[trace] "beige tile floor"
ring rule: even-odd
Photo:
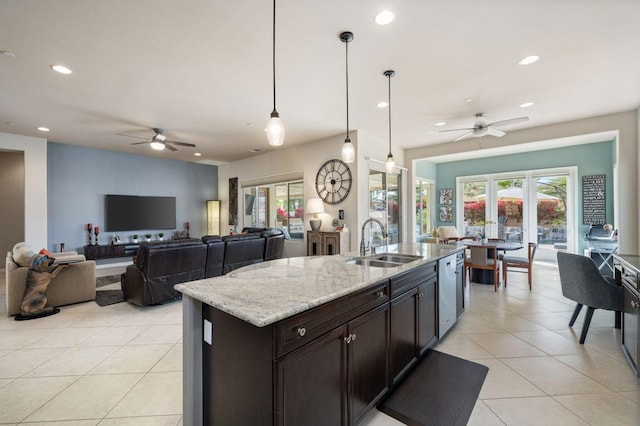
[[[4,276],[2,272],[0,285],[0,424],[47,425],[182,425],[182,401],[181,302],[142,309],[126,303],[103,307],[91,302],[65,307],[55,316],[20,323],[4,316]],[[435,349],[487,365],[490,370],[470,420],[469,425],[640,425],[640,383],[633,375],[620,349],[620,331],[613,328],[612,312],[596,311],[585,345],[577,344],[581,323],[573,330],[567,324],[574,304],[561,296],[556,266],[540,263],[535,265],[533,291],[529,292],[525,274],[511,274],[509,287],[494,293],[493,287],[473,283],[465,289],[468,301],[465,312],[457,324]],[[401,424],[374,409],[363,424],[372,426]],[[99,270],[102,276],[114,271]]]

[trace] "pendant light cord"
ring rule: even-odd
[[[388,105],[389,125],[389,154],[391,157],[391,104],[391,84],[390,82],[392,74],[388,74]]]
[[[351,139],[349,137],[349,82],[348,61],[348,46],[349,42],[347,40],[345,43],[346,47],[345,52],[346,50],[346,62],[345,60],[346,66],[346,114],[347,134],[347,139]]]
[[[276,0],[273,0],[273,26],[272,47],[273,45],[272,54],[272,61],[273,83],[273,112],[277,112],[276,109],[276,79],[275,56],[276,34]]]

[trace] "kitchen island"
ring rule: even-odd
[[[462,247],[444,245],[408,243],[377,248],[389,262],[378,261],[380,254],[361,259],[354,253],[331,256],[288,258],[247,266],[224,276],[180,284],[175,288],[183,293],[183,392],[185,425],[216,424],[356,424],[403,376],[424,352],[436,342],[438,337],[437,260],[451,255],[461,260]]]

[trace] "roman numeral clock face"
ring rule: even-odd
[[[333,159],[325,162],[320,168],[316,176],[316,190],[318,195],[325,203],[333,205],[340,203],[346,199],[352,187],[352,175],[350,170],[346,163],[338,159]]]

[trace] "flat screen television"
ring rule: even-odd
[[[141,230],[172,229],[176,228],[176,197],[155,196],[111,195],[106,195],[105,227],[107,232]]]

